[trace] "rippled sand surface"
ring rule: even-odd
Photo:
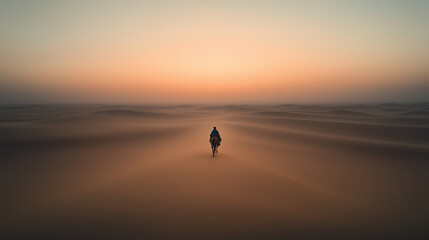
[[[6,239],[347,239],[427,239],[429,207],[429,104],[381,104],[344,106],[304,105],[249,106],[245,105],[210,106],[0,106],[0,238]],[[214,124],[218,128],[223,139],[219,154],[213,159],[210,153],[209,135]]]

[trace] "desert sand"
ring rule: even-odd
[[[1,106],[0,111],[0,188],[1,194],[0,235],[1,239],[420,239],[428,239],[429,131],[429,104],[362,104],[358,105],[237,105],[215,106],[190,105],[172,106],[145,106],[63,105]],[[217,127],[223,139],[218,155],[213,158],[210,151],[209,136],[213,126]]]

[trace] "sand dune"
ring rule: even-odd
[[[414,111],[410,111],[403,113],[400,114],[403,115],[413,117],[429,117],[429,111],[427,110],[412,110]]]
[[[429,120],[427,104],[393,104],[336,106],[324,105],[300,105],[287,104],[267,106],[234,105],[216,106],[106,106],[102,105],[72,106],[0,106],[0,185],[1,199],[0,235],[2,239],[269,239],[427,239],[429,148]],[[213,125],[217,126],[223,139],[219,155],[211,158],[208,137]]]
[[[178,115],[170,114],[159,112],[140,111],[123,109],[112,109],[110,110],[105,110],[88,113],[86,114],[91,115],[100,115],[105,117],[108,116],[131,117],[150,118],[158,118],[179,117]]]
[[[340,115],[350,117],[373,117],[374,115],[372,114],[363,112],[355,111],[340,109],[336,109],[338,110],[332,110],[325,113],[327,114]]]

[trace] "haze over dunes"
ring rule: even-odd
[[[256,239],[311,239],[428,239],[429,123],[429,1],[425,0],[258,0],[69,0],[0,0],[0,239],[180,239]],[[208,139],[213,126],[217,126],[223,139],[219,154],[213,158]]]
[[[107,106],[41,105],[1,106],[0,111],[0,189],[2,198],[0,222],[1,239],[87,239],[373,239],[427,239],[428,194],[429,104],[381,104],[377,105],[267,105],[263,106],[239,105],[217,106],[190,105],[172,106]],[[223,139],[218,157],[211,158],[208,136],[213,125],[217,126]]]

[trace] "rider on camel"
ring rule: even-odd
[[[216,129],[216,127],[213,127],[213,129],[210,135],[210,139],[213,137],[217,137],[219,141],[218,147],[220,144],[220,143],[222,140],[219,133]]]

